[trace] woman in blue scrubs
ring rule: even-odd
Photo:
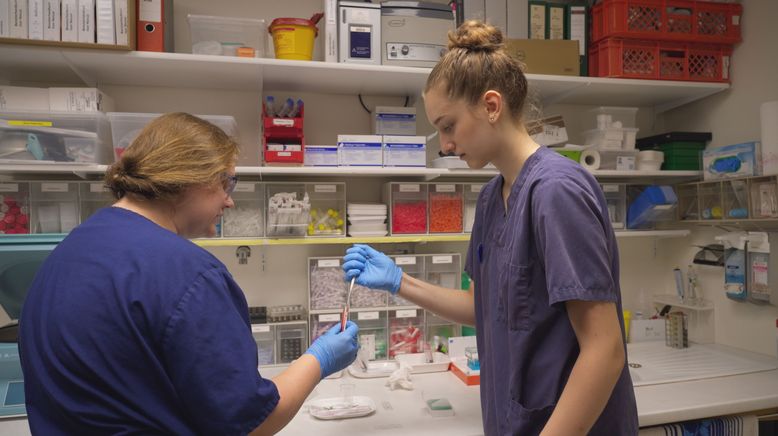
[[[106,174],[105,182],[119,201],[93,215],[63,240],[43,263],[28,293],[20,320],[20,346],[29,424],[34,435],[79,434],[217,434],[222,435],[273,434],[288,424],[320,379],[349,365],[357,355],[357,327],[351,322],[342,334],[338,325],[317,340],[304,354],[272,381],[259,375],[257,349],[251,333],[246,297],[222,262],[188,238],[214,236],[223,210],[234,205],[230,195],[236,184],[235,167],[238,151],[236,143],[217,127],[189,114],[175,113],[162,116],[151,122]]]
[[[386,255],[361,244],[347,250],[343,266],[347,279],[357,276],[357,284],[390,291],[455,322],[476,326],[481,372],[481,399],[483,423],[486,435],[635,435],[638,430],[636,403],[628,369],[620,298],[618,250],[604,197],[596,180],[578,164],[532,141],[521,121],[528,87],[520,63],[505,52],[501,32],[494,27],[470,20],[450,35],[449,50],[429,75],[424,94],[426,114],[440,134],[442,152],[455,154],[476,170],[492,162],[500,172],[480,192],[465,268],[475,284],[466,292],[433,286],[403,273]]]

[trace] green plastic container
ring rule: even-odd
[[[705,147],[705,143],[697,142],[685,142],[679,141],[659,145],[658,148],[663,151],[665,160],[662,166],[662,170],[701,170],[701,154]]]

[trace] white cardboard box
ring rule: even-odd
[[[95,111],[112,112],[114,108],[113,100],[97,88],[49,88],[49,109],[53,111],[80,112],[90,112]]]
[[[44,0],[44,28],[43,39],[51,41],[61,41],[61,0]]]
[[[373,120],[373,133],[377,135],[416,135],[416,107],[400,107],[378,106],[374,109]]]
[[[23,87],[9,86],[0,86],[0,110],[17,111],[49,111],[49,94],[46,88]]]
[[[383,165],[386,167],[426,167],[426,136],[399,136],[385,135],[383,138]]]
[[[382,136],[378,135],[338,135],[338,161],[340,166],[375,166],[379,167],[383,165],[383,155]]]
[[[633,343],[637,342],[656,341],[665,341],[665,321],[662,317],[661,319],[632,319],[630,322],[630,329],[629,342]]]

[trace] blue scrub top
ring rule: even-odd
[[[33,434],[246,434],[261,424],[275,408],[280,397],[273,382],[262,378],[257,371],[257,349],[251,333],[246,298],[224,265],[204,249],[133,212],[111,207],[102,209],[69,234],[44,262],[31,286],[20,319],[20,348],[29,423]]]
[[[475,282],[475,304],[478,348],[481,368],[481,397],[483,422],[486,435],[534,435],[541,431],[551,415],[579,354],[578,342],[566,311],[565,301],[574,300],[615,302],[623,333],[617,243],[608,215],[606,202],[597,181],[578,164],[542,146],[528,158],[511,190],[506,213],[502,195],[503,177],[499,176],[490,181],[479,195],[475,220],[466,262],[466,270]],[[629,372],[625,361],[624,369],[603,412],[590,431],[591,435],[633,435],[638,433],[637,409]]]

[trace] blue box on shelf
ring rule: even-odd
[[[672,187],[668,186],[659,186],[654,185],[646,187],[629,206],[627,216],[627,228],[631,229],[650,228],[658,221],[672,219],[675,208],[677,204],[677,197]]]
[[[760,142],[749,142],[744,143],[705,149],[702,154],[703,168],[703,176],[704,180],[714,180],[761,175],[761,149]]]

